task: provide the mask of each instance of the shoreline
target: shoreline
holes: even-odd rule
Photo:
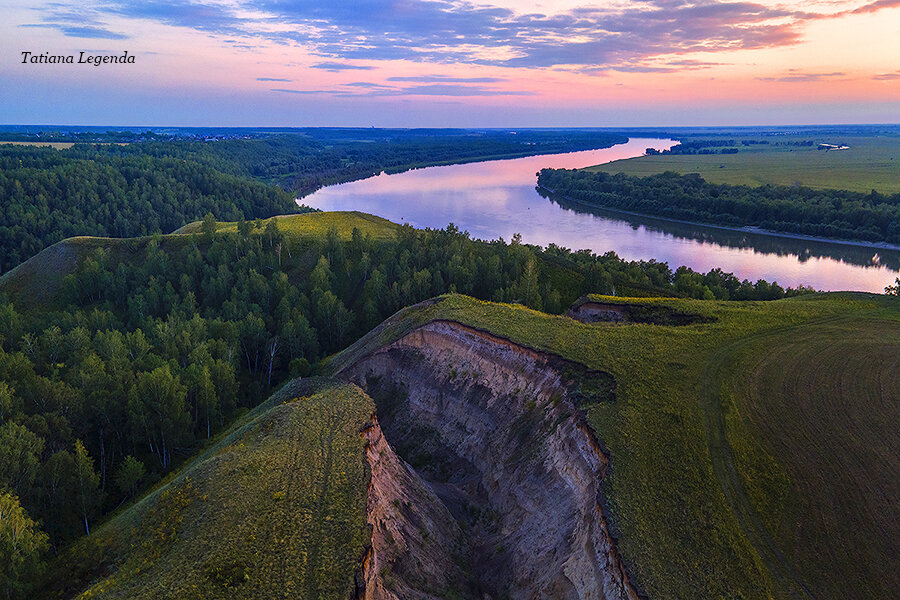
[[[900,251],[900,245],[896,245],[885,242],[870,242],[859,240],[849,240],[837,238],[829,238],[796,233],[785,232],[770,230],[754,226],[728,226],[661,216],[592,204],[571,198],[539,184],[535,184],[537,188],[550,194],[564,199],[569,202],[590,208],[594,208],[606,211],[674,223],[711,228],[742,233],[746,233],[804,241],[832,244],[836,244],[884,250]]]
[[[287,192],[295,195],[294,200],[299,205],[300,201],[327,187],[331,187],[361,181],[379,176],[383,174],[390,175],[395,175],[417,170],[438,167],[443,167],[497,161],[513,160],[543,156],[553,156],[583,152],[589,152],[605,150],[629,143],[633,138],[629,137],[623,142],[617,142],[610,145],[581,149],[569,150],[561,152],[539,153],[523,152],[445,160],[422,164],[404,165],[384,168],[378,171],[359,176],[353,176],[349,179],[321,185],[309,191],[305,192],[299,189],[285,188]],[[281,186],[280,182],[274,184]]]

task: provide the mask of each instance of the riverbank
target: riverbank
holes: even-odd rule
[[[582,147],[577,146],[567,151],[547,153],[546,149],[535,147],[534,151],[512,152],[489,155],[483,155],[417,163],[409,163],[361,173],[351,173],[344,176],[337,176],[314,187],[293,187],[293,184],[283,185],[289,191],[295,194],[295,200],[298,204],[305,198],[324,188],[369,179],[383,174],[394,175],[427,168],[509,160],[542,156],[553,156],[609,149],[627,144],[632,138],[625,137],[623,141],[617,141],[607,144],[586,144]]]
[[[554,196],[564,199],[568,202],[582,206],[620,214],[653,219],[668,222],[738,232],[777,237],[795,240],[854,246],[885,250],[900,251],[900,246],[883,242],[875,242],[859,240],[848,240],[836,238],[831,238],[771,230],[753,226],[745,226],[739,227],[721,225],[697,221],[692,221],[626,210],[589,203],[566,196],[537,183],[536,188]]]

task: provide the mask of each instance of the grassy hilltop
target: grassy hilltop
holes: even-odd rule
[[[888,597],[900,587],[895,575],[897,526],[889,510],[898,497],[897,418],[896,358],[900,352],[900,301],[866,294],[826,294],[767,303],[740,303],[595,297],[590,300],[703,316],[706,322],[686,325],[584,323],[515,306],[484,302],[458,295],[403,311],[330,362],[330,371],[434,319],[458,321],[613,374],[617,383],[617,401],[586,406],[588,420],[609,453],[613,470],[607,489],[620,548],[640,587],[652,598],[778,597],[854,598]],[[55,572],[89,582],[83,597],[275,598],[289,585],[303,598],[344,597],[362,548],[365,480],[357,431],[372,410],[371,399],[343,387],[291,401],[297,390],[289,386],[236,425],[173,479],[64,554]],[[326,492],[316,486],[328,484],[317,442],[325,430],[338,431],[342,462],[328,472],[342,475]],[[307,563],[315,555],[321,576],[312,576]],[[320,492],[330,499],[326,506],[316,502]]]
[[[185,422],[166,431],[180,432],[180,458],[170,467],[157,467],[134,503],[127,494],[108,498],[103,514],[95,510],[90,537],[59,534],[60,556],[50,562],[42,597],[167,598],[347,598],[370,535],[365,526],[368,481],[361,430],[376,408],[369,396],[326,379],[342,367],[433,320],[457,322],[612,375],[615,380],[615,401],[587,401],[581,408],[611,463],[604,489],[614,535],[631,577],[650,598],[866,598],[898,595],[900,525],[891,513],[900,499],[897,358],[900,354],[900,298],[862,293],[807,294],[770,301],[699,300],[720,294],[765,293],[770,289],[684,271],[677,276],[657,265],[468,240],[458,232],[417,232],[362,213],[315,213],[278,218],[278,230],[254,227],[244,238],[237,224],[191,225],[174,235],[132,239],[78,238],[53,246],[0,278],[0,290],[12,303],[2,305],[0,370],[12,389],[2,417],[43,433],[54,452],[81,437],[94,459],[134,453],[151,468],[155,459],[139,426],[156,418],[138,413],[152,382],[167,381],[173,399],[180,388]],[[619,295],[586,294],[577,305],[616,315],[616,321],[583,322],[561,313],[584,291],[613,291]],[[234,388],[226,411],[225,394],[197,372],[230,361]],[[19,494],[37,515],[46,515],[43,487]],[[486,294],[483,264],[502,263],[502,279]],[[129,402],[88,386],[93,380],[117,385]],[[130,362],[138,327],[147,332],[143,357]],[[220,407],[208,442],[210,384]],[[294,356],[308,357],[302,380],[294,381]],[[339,340],[330,318],[351,315]],[[437,284],[462,291],[414,305],[436,294]],[[380,268],[395,278],[374,289]],[[111,330],[126,332],[126,343],[117,348]],[[253,351],[279,357],[253,363]],[[324,378],[311,383],[305,376],[314,368]],[[330,312],[329,293],[345,311]]]
[[[457,296],[393,320],[373,337],[333,359],[339,364],[407,331],[413,324],[439,318],[458,321],[613,374],[617,382],[617,401],[587,408],[588,419],[612,457],[609,493],[623,554],[650,598],[803,597],[830,598],[891,597],[900,587],[897,577],[897,523],[888,508],[900,498],[900,462],[896,456],[899,388],[895,371],[900,349],[900,300],[869,294],[819,294],[774,302],[728,303],[689,300],[594,297],[597,301],[666,308],[715,320],[684,326],[603,323],[588,325],[569,318]]]
[[[294,385],[286,388],[245,417],[165,483],[64,552],[52,567],[50,581],[42,593],[52,597],[155,599],[282,598],[285,593],[304,598],[347,598],[353,590],[355,571],[367,545],[365,521],[366,479],[363,442],[358,433],[374,410],[371,400],[357,388],[345,386],[316,391],[314,387]]]

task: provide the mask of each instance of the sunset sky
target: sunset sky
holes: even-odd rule
[[[826,0],[814,2],[668,0],[592,2],[583,0],[462,2],[458,1],[200,0],[195,2],[100,0],[7,0],[0,25],[0,124],[292,126],[646,126],[850,123],[896,123],[900,114],[900,0]],[[121,53],[126,50],[137,58],[129,65],[21,64],[23,50],[38,54]]]

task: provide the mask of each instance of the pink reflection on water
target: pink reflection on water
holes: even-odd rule
[[[628,143],[601,150],[428,168],[392,175],[381,175],[364,180],[324,188],[302,201],[325,210],[359,210],[418,227],[442,228],[451,222],[481,239],[509,238],[520,232],[527,243],[545,245],[552,243],[574,249],[588,248],[600,254],[611,250],[628,260],[653,259],[667,262],[673,269],[683,264],[703,272],[718,267],[741,278],[776,280],[783,286],[805,285],[826,290],[858,290],[879,292],[897,276],[900,253],[881,250],[891,267],[869,261],[875,250],[828,244],[819,244],[766,236],[745,236],[732,232],[646,220],[618,214],[596,214],[566,209],[535,192],[536,172],[542,168],[578,168],[642,155],[647,147],[662,149],[672,146],[673,140],[632,138]]]

